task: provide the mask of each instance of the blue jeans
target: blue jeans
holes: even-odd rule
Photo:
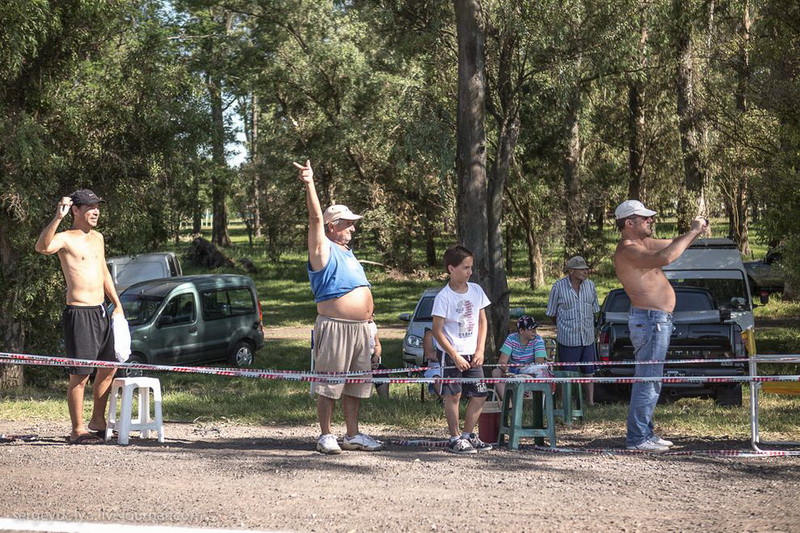
[[[664,311],[648,310],[631,307],[629,317],[630,334],[636,361],[665,361],[672,331],[672,315]],[[662,382],[637,382],[632,385],[631,396],[628,416],[626,446],[640,445],[654,436],[652,417],[662,388]],[[635,377],[663,377],[663,364],[648,364],[646,365],[636,365]]]

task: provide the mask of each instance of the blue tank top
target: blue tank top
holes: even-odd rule
[[[336,244],[330,243],[330,253],[328,263],[320,271],[312,271],[309,263],[307,268],[315,303],[340,297],[350,292],[356,288],[364,286],[369,287],[371,286],[367,279],[363,268],[350,250],[343,250]]]

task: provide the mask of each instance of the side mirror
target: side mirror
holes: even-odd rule
[[[406,322],[410,322],[411,317],[411,313],[405,312],[404,313],[400,313],[398,316],[399,320]]]
[[[174,323],[173,322],[173,317],[168,315],[163,315],[158,318],[157,322],[157,326],[160,327]]]
[[[760,300],[761,304],[766,305],[769,301],[769,292],[765,291],[761,291],[760,294]]]

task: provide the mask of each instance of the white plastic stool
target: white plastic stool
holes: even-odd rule
[[[124,445],[129,444],[129,432],[139,430],[141,438],[149,438],[151,430],[157,431],[158,442],[164,443],[161,388],[159,379],[146,377],[115,378],[111,387],[111,396],[107,426],[105,438],[108,442],[114,429],[118,432],[118,443]],[[139,390],[138,418],[132,419],[133,395],[134,388]],[[150,411],[150,394],[152,390],[155,416],[151,420]],[[121,395],[120,417],[117,421],[116,404],[118,395]]]

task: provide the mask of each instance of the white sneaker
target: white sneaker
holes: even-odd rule
[[[345,436],[342,443],[342,448],[346,450],[352,450],[375,451],[381,450],[383,446],[382,442],[374,439],[368,435],[360,433],[352,437]]]
[[[650,440],[647,440],[640,444],[631,446],[632,445],[627,446],[627,450],[636,450],[655,453],[660,453],[665,452],[669,450],[669,446],[664,446]]]
[[[331,434],[325,434],[320,436],[317,443],[316,450],[324,454],[341,454],[342,450],[339,445],[335,436]]]
[[[675,444],[673,442],[662,438],[657,435],[653,435],[649,441],[657,444],[661,446],[671,447]]]

